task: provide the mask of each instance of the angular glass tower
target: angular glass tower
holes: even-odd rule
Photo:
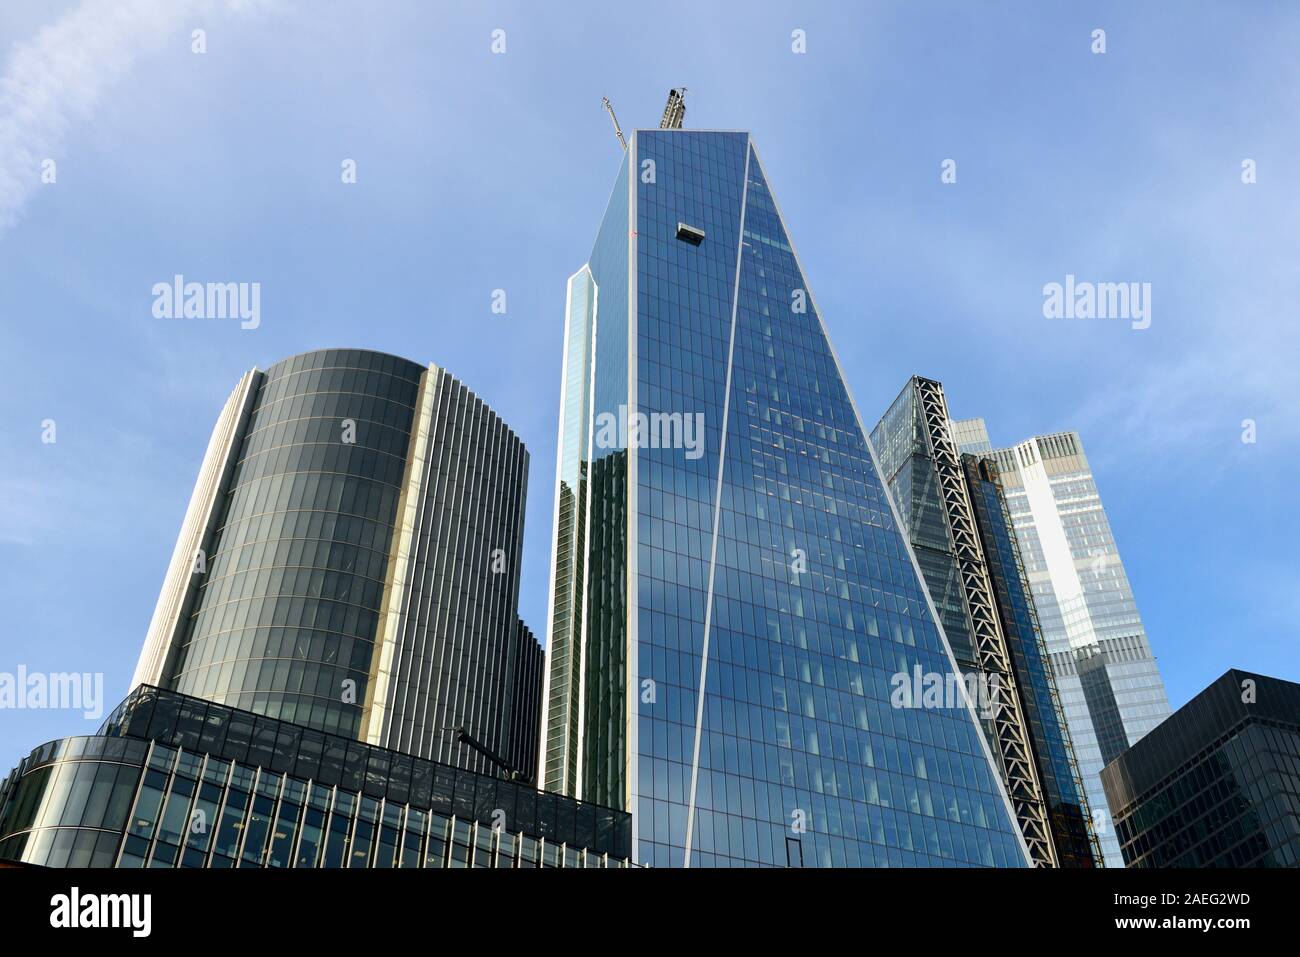
[[[1101,769],[1171,714],[1166,692],[1079,435],[1073,431],[1030,438],[1014,447],[994,452],[1059,691],[1107,866],[1125,866],[1118,841],[1106,813],[1107,803],[1100,776]],[[956,424],[970,442],[988,446],[988,436],[976,419]]]
[[[517,613],[528,454],[521,441],[489,407],[444,369],[362,349],[312,351],[245,374],[227,402],[213,433],[131,685],[153,685],[384,747],[481,771],[495,771],[492,760],[463,746],[451,732],[459,727],[529,778],[536,770],[542,663],[541,649]]]
[[[996,464],[989,456],[957,455],[958,436],[948,417],[946,397],[940,382],[913,376],[873,430],[872,440],[960,669],[995,689],[984,726],[991,750],[996,755],[1032,859],[1039,866],[1100,867],[1101,855],[1091,831],[1090,814]]]
[[[987,744],[964,695],[947,707],[894,707],[891,680],[914,669],[950,677],[956,668],[758,158],[748,133],[659,129],[633,133],[589,261],[570,279],[562,393],[542,783],[548,788],[633,813],[634,861],[659,866],[1026,865],[1029,859]]]

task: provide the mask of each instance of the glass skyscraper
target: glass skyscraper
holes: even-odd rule
[[[872,431],[872,440],[959,667],[991,687],[988,713],[981,712],[989,744],[998,761],[1033,862],[1038,866],[1095,867],[1101,864],[1079,772],[996,464],[990,457],[958,453],[943,387],[937,381],[913,376]]]
[[[1118,842],[1105,810],[1107,806],[1100,769],[1170,715],[1168,699],[1094,479],[1078,433],[1064,432],[1032,438],[1015,446],[993,452],[1024,561],[1068,725],[1107,866],[1125,866]],[[982,420],[956,422],[956,429],[967,438],[962,448],[991,447]]]
[[[162,687],[327,732],[481,771],[495,771],[493,760],[457,741],[457,727],[529,778],[535,774],[542,677],[542,651],[517,612],[528,456],[522,443],[490,408],[445,370],[368,350],[323,350],[303,354],[245,374],[225,405],[214,430],[132,682]]]
[[[589,261],[570,279],[565,337],[542,779],[546,787],[633,814],[633,861],[658,866],[1025,866],[1029,858],[992,757],[966,697],[932,707],[899,707],[890,699],[898,677],[919,670],[945,679],[958,673],[878,468],[753,143],[747,133],[664,129],[633,132]]]

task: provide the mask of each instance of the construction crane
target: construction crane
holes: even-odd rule
[[[608,97],[602,97],[602,102],[604,107],[608,112],[611,118],[617,138],[622,148],[626,151],[627,147],[626,141],[619,125],[611,103]]]
[[[660,129],[681,129],[683,124],[685,109],[684,97],[687,91],[685,87],[671,89],[669,94],[660,125]]]
[[[664,129],[681,129],[686,111],[684,98],[688,90],[684,87],[670,90],[659,128]],[[606,95],[602,100],[602,104],[610,116],[617,137],[621,147],[626,151],[627,144],[611,102]]]

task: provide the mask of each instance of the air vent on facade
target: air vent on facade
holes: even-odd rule
[[[701,229],[679,222],[677,226],[676,238],[696,246],[700,245],[705,237],[705,232]]]

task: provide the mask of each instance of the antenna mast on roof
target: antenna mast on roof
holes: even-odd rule
[[[608,112],[611,118],[617,138],[622,148],[626,151],[627,147],[625,139],[618,122],[611,103],[608,97],[602,97],[602,102],[604,107]]]
[[[669,94],[660,125],[660,129],[681,129],[683,124],[685,109],[684,96],[687,91],[685,87],[671,89]]]

